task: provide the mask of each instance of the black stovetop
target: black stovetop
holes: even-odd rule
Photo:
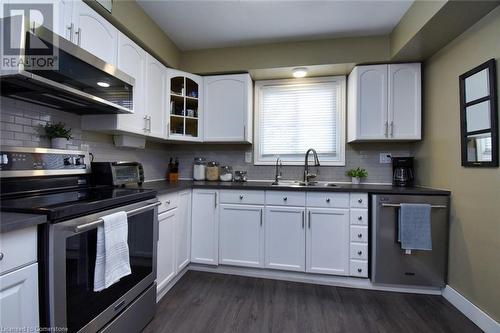
[[[96,186],[92,187],[84,187],[55,191],[50,191],[13,196],[8,198],[3,198],[1,202],[1,210],[15,212],[40,214],[44,214],[51,223],[55,223],[72,218],[93,213],[139,201],[150,199],[156,197],[156,192],[152,190],[137,188],[120,188],[108,186]]]

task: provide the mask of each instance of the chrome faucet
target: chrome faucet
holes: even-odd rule
[[[310,182],[310,179],[314,178],[318,175],[314,174],[309,173],[309,165],[308,161],[309,157],[309,153],[312,152],[314,157],[314,162],[316,167],[320,166],[320,164],[317,153],[314,149],[310,148],[311,149],[308,149],[305,155],[304,174],[304,176],[303,181],[306,186],[314,182]]]
[[[282,166],[283,168],[282,160],[278,157],[276,160],[275,178],[275,181],[271,184],[274,185],[279,185],[279,180],[282,179]]]

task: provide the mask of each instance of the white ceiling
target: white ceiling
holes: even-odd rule
[[[200,0],[196,1],[176,0],[136,0],[145,11],[165,32],[181,50],[188,50],[246,45],[285,41],[298,41],[340,37],[363,36],[387,34],[393,29],[410,6],[414,0],[377,1],[379,0],[321,1],[270,0],[223,1]]]

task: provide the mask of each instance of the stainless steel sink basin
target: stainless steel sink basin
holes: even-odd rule
[[[284,180],[286,181],[281,181],[277,183],[275,182],[272,183],[271,186],[282,187],[339,187],[339,185],[334,183],[329,182],[329,183],[312,182],[307,184],[305,182],[301,181],[288,181]]]

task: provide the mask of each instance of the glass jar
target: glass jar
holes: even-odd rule
[[[219,166],[217,162],[213,161],[207,163],[206,172],[206,180],[213,181],[217,181],[219,178]]]
[[[205,158],[202,158],[198,157],[194,159],[193,170],[193,179],[197,181],[205,180],[206,168],[207,163],[206,162]]]
[[[234,181],[239,182],[246,182],[247,180],[247,171],[236,170],[234,176]]]
[[[232,167],[230,166],[221,166],[220,169],[220,175],[219,177],[221,181],[227,181],[225,182],[232,181],[233,177],[232,171]]]

